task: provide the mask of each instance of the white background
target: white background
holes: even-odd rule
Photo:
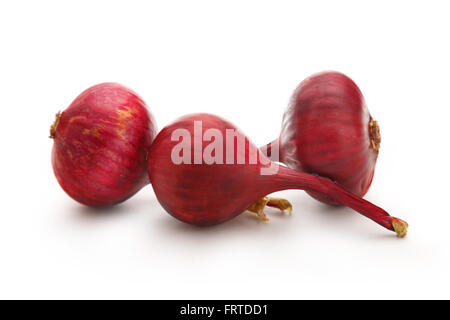
[[[0,279],[0,298],[246,298],[250,299],[307,298],[450,298],[449,200],[449,120],[450,24],[448,4],[444,1],[290,1],[77,1],[6,1],[0,3],[0,80],[1,136]],[[313,73],[329,69],[339,70],[352,77],[364,93],[371,113],[381,126],[382,144],[374,182],[366,198],[410,223],[409,235],[404,240],[347,208],[333,209],[317,202],[300,190],[279,193],[293,202],[294,210],[291,216],[268,210],[270,222],[264,224],[248,213],[220,226],[200,229],[178,222],[159,206],[151,187],[147,186],[134,198],[108,211],[94,210],[77,204],[61,190],[52,172],[50,158],[52,141],[46,137],[55,113],[66,108],[81,91],[94,84],[107,81],[119,82],[135,90],[145,99],[161,128],[181,115],[200,111],[214,113],[235,122],[258,146],[271,141],[279,134],[282,116],[291,92],[301,80]]]

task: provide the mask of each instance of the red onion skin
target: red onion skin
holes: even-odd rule
[[[283,117],[281,133],[278,139],[272,143],[278,144],[279,152],[279,161],[294,169],[308,173],[313,173],[331,179],[344,189],[360,197],[366,194],[372,182],[377,158],[380,139],[377,123],[373,121],[360,90],[354,82],[344,74],[336,72],[323,72],[314,75],[301,82],[292,95],[289,105]],[[324,195],[312,192],[307,192],[317,200],[330,204],[338,204]],[[262,148],[263,152],[270,149],[269,145]]]
[[[240,130],[237,137],[245,137],[245,164],[237,164],[237,143],[234,144],[234,164],[225,164],[226,144],[224,137],[223,142],[223,164],[207,164],[203,161],[199,164],[194,164],[194,159],[199,153],[202,157],[203,149],[212,142],[202,140],[202,148],[195,148],[191,143],[191,164],[175,164],[171,157],[174,148],[181,140],[172,140],[172,133],[179,128],[187,130],[192,138],[194,135],[194,121],[202,121],[203,133],[210,128],[219,130],[225,138],[227,129],[238,130],[233,124],[216,116],[208,114],[194,114],[183,117],[162,129],[155,139],[149,151],[149,174],[151,183],[158,200],[167,212],[176,218],[184,222],[201,226],[215,225],[230,220],[243,212],[259,199],[268,194],[278,191],[289,189],[300,189],[315,192],[327,197],[338,203],[348,206],[352,208],[390,230],[394,230],[394,225],[399,236],[405,236],[407,224],[401,220],[390,216],[382,209],[342,189],[329,179],[294,170],[283,166],[278,166],[278,173],[271,175],[261,175],[261,168],[269,168],[272,164],[248,139]],[[257,150],[257,164],[249,164],[248,157],[250,150]]]
[[[78,202],[90,206],[98,207],[114,205],[126,200],[148,183],[147,152],[156,134],[156,124],[154,119],[142,99],[129,89],[119,84],[113,83],[103,83],[89,88],[79,95],[66,110],[58,114],[54,124],[51,129],[51,137],[55,140],[52,152],[52,164],[55,175],[59,183],[66,193]]]
[[[149,152],[149,174],[151,183],[159,202],[164,208],[168,212],[179,220],[196,225],[212,225],[224,222],[233,218],[243,212],[254,202],[268,193],[264,184],[260,184],[259,170],[262,165],[247,165],[237,164],[237,149],[235,144],[234,153],[234,164],[194,164],[195,153],[203,151],[195,149],[192,142],[191,155],[191,164],[174,164],[171,157],[172,151],[179,141],[172,141],[171,137],[174,130],[181,128],[187,129],[193,138],[194,134],[194,121],[201,121],[204,131],[210,128],[218,129],[225,135],[225,129],[235,129],[234,125],[218,117],[207,114],[196,114],[183,117],[161,130],[155,139]],[[202,141],[202,150],[209,143]],[[248,151],[248,139],[245,144]],[[225,151],[225,140],[223,145]],[[243,135],[240,131],[238,135]]]

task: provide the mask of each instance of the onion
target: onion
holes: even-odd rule
[[[269,153],[273,161],[278,152],[272,152],[272,148],[279,149],[279,161],[294,169],[327,177],[334,181],[344,189],[360,197],[366,194],[372,182],[380,145],[380,136],[378,124],[371,117],[362,94],[356,84],[344,74],[336,72],[323,72],[312,76],[301,82],[293,93],[288,107],[283,117],[281,133],[278,139],[262,148],[263,153]],[[313,197],[327,204],[339,204],[325,195],[313,192],[307,192]]]
[[[300,189],[316,193],[333,201],[350,207],[388,229],[396,232],[399,237],[403,237],[407,230],[407,223],[391,216],[382,209],[341,188],[330,179],[302,172],[278,165],[270,160],[250,142],[248,138],[231,123],[216,116],[208,114],[196,114],[183,117],[164,128],[156,137],[149,151],[149,177],[157,198],[166,211],[176,218],[187,223],[204,226],[218,224],[234,218],[249,208],[261,215],[265,202],[258,200],[273,192],[288,189]]]
[[[55,175],[59,183],[66,193],[80,203],[91,206],[109,206],[122,202],[133,195],[148,183],[147,152],[156,134],[156,126],[153,116],[148,111],[144,102],[131,90],[119,84],[111,83],[104,83],[89,88],[78,96],[66,110],[57,114],[56,119],[50,130],[50,137],[54,139],[52,154],[52,164]]]

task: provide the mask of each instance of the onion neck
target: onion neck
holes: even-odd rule
[[[404,237],[407,232],[408,224],[402,220],[391,216],[383,209],[351,193],[344,190],[331,180],[327,178],[290,169],[283,166],[279,166],[279,170],[274,179],[278,190],[289,189],[298,189],[317,192],[327,196],[340,204],[351,208],[389,230],[396,232],[398,237]]]
[[[50,134],[49,138],[52,138],[52,140],[55,136],[58,125],[60,121],[61,116],[61,112],[59,112],[55,115],[55,119],[53,123],[50,128]]]
[[[378,123],[378,122],[370,118],[369,125],[370,146],[370,148],[374,149],[377,153],[378,154],[380,146],[381,139],[380,130]]]

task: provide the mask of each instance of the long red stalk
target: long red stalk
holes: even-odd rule
[[[293,189],[298,189],[317,192],[326,195],[338,203],[349,207],[391,231],[395,231],[399,237],[404,237],[407,232],[408,224],[402,220],[391,216],[383,209],[351,193],[344,190],[328,178],[318,176],[290,169],[280,165],[278,173],[270,178],[271,182],[276,184],[278,190]]]

